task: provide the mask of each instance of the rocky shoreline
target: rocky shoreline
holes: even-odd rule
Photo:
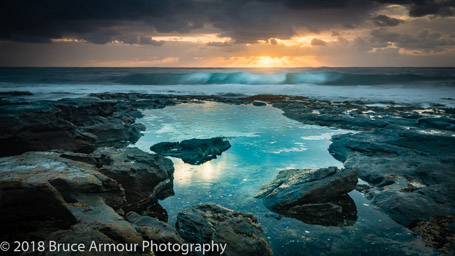
[[[258,107],[269,104],[282,110],[285,116],[303,123],[348,129],[356,132],[333,137],[329,151],[338,160],[344,163],[345,168],[356,172],[369,185],[358,185],[357,189],[397,222],[409,228],[422,237],[429,246],[444,252],[453,252],[455,201],[453,197],[455,190],[455,110],[436,104],[427,109],[409,105],[404,106],[388,103],[383,106],[369,105],[362,102],[330,102],[299,97],[264,95],[241,97],[235,95],[215,96],[189,96],[112,93],[93,94],[86,98],[77,98],[54,101],[38,101],[30,102],[21,98],[24,94],[1,95],[0,100],[0,211],[2,230],[1,239],[8,240],[11,234],[23,234],[24,239],[58,239],[65,241],[99,239],[105,241],[121,242],[155,238],[141,228],[145,225],[157,226],[166,230],[168,237],[159,241],[185,241],[176,230],[166,224],[168,214],[156,201],[173,195],[173,169],[171,161],[161,156],[147,153],[126,146],[137,141],[145,127],[134,122],[141,114],[142,109],[158,108],[191,102],[214,101],[232,104],[252,104]],[[270,251],[268,243],[261,240],[260,252]],[[192,209],[191,216],[196,212],[203,215],[205,211]],[[247,221],[248,225],[258,225],[253,221]],[[17,232],[27,227],[27,232]],[[228,231],[235,237],[236,231]],[[153,218],[139,222],[143,218]]]

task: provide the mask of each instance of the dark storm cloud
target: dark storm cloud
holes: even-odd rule
[[[118,41],[130,44],[145,44],[158,45],[163,44],[150,38],[155,34],[171,32],[186,33],[210,25],[222,31],[222,36],[228,36],[238,43],[253,43],[259,40],[268,40],[272,38],[288,39],[296,34],[299,29],[315,32],[328,29],[345,28],[354,28],[366,21],[385,4],[400,4],[408,7],[412,16],[431,14],[446,16],[453,14],[454,0],[286,0],[166,0],[57,0],[3,0],[0,5],[0,39],[18,41],[45,43],[54,38],[72,37],[99,44]],[[395,19],[376,18],[379,25],[390,25],[396,23]]]
[[[230,1],[217,1],[217,6],[206,13],[209,23],[223,31],[222,36],[231,37],[238,43],[253,43],[259,40],[267,40],[273,38],[288,39],[295,35],[300,30],[304,30],[317,33],[323,30],[335,28],[354,28],[359,24],[369,18],[369,13],[378,9],[378,5],[374,2],[362,0],[336,1],[315,1],[311,0],[301,1],[275,1],[271,0],[247,1],[232,0]]]
[[[375,0],[380,3],[391,4],[396,4],[406,6],[409,10],[409,15],[412,17],[420,17],[428,15],[449,16],[453,16],[455,13],[455,0]]]
[[[447,47],[455,45],[455,41],[451,39],[445,38],[442,34],[438,33],[433,33],[427,30],[424,30],[415,35],[403,34],[389,31],[385,29],[378,29],[371,32],[371,37],[370,41],[373,47],[381,48],[386,47],[392,44],[400,48],[408,50],[419,50],[427,52],[438,52],[442,51]]]
[[[396,26],[404,22],[403,20],[394,18],[384,15],[378,15],[372,19],[373,24],[379,27],[387,27]]]
[[[121,36],[125,39],[125,32],[133,37],[127,41],[133,40],[140,32],[186,32],[203,26],[197,15],[189,15],[196,11],[193,1],[175,0],[156,1],[150,0],[132,0],[128,1],[116,0],[71,0],[67,1],[55,0],[3,0],[0,5],[0,38],[18,41],[41,42],[49,42],[49,38],[75,37],[97,43],[104,43],[116,40]]]
[[[262,0],[265,2],[280,2],[284,4],[286,6],[293,9],[306,9],[304,10],[313,9],[320,9],[341,8],[347,8],[352,1],[350,0],[296,0]]]

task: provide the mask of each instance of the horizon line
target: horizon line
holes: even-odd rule
[[[315,68],[455,68],[455,66],[316,66],[318,67],[310,66],[306,66],[284,67],[245,67],[241,66],[237,67],[212,67],[190,66],[175,67],[173,66],[152,66],[148,67],[136,66],[0,66],[0,68],[162,68],[177,69],[181,68],[208,69],[291,69],[296,68],[294,69],[310,68],[308,69]]]

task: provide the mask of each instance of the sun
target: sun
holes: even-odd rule
[[[285,57],[280,58],[276,57],[264,56],[259,56],[261,57],[254,58],[250,64],[250,66],[255,67],[269,67],[267,68],[274,67],[287,67],[292,66],[289,60]]]
[[[240,56],[227,58],[218,57],[211,59],[203,59],[203,61],[196,66],[207,67],[220,67],[243,68],[282,68],[305,67],[312,67],[321,66],[320,62],[313,56],[284,56],[280,57],[264,56]]]

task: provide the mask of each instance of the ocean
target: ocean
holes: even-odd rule
[[[265,68],[261,69],[241,68],[0,68],[0,91],[28,91],[34,94],[30,99],[57,99],[67,97],[78,97],[92,93],[109,92],[131,92],[165,94],[190,94],[195,95],[206,94],[213,94],[239,96],[244,95],[268,94],[296,95],[336,101],[361,100],[365,102],[380,103],[421,104],[425,107],[438,104],[455,107],[455,68],[399,68],[395,67],[371,68],[324,68]]]

